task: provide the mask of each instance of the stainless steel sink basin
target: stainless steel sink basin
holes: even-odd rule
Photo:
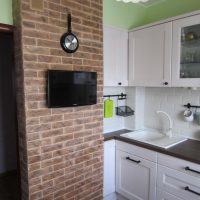
[[[137,130],[139,131],[128,132],[130,133],[121,134],[120,136],[135,140],[139,141],[153,145],[166,149],[170,148],[171,147],[187,140],[187,139],[181,136],[175,136],[169,137],[163,134],[162,133],[155,130]]]

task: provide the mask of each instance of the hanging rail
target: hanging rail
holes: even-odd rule
[[[121,94],[113,95],[105,95],[102,97],[107,98],[113,97],[124,98],[125,97],[126,99],[127,95],[122,93]]]
[[[186,105],[183,106],[189,108],[187,109],[192,108],[200,108],[200,106],[192,105],[189,103]]]

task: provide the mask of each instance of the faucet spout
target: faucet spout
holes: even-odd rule
[[[171,118],[170,115],[163,111],[159,110],[155,112],[158,114],[160,114],[160,113],[165,115],[169,121],[169,128],[166,132],[166,135],[170,137],[172,137],[172,131],[173,123]]]

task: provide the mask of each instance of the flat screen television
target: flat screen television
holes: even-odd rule
[[[49,108],[70,107],[76,106],[80,106],[96,104],[97,98],[97,76],[96,72],[74,71],[53,70],[49,70],[48,73],[48,77],[47,98],[47,103]]]

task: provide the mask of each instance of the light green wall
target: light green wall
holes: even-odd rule
[[[13,24],[12,13],[12,0],[0,0],[0,23],[7,24],[13,25],[11,24]]]
[[[106,24],[128,29],[143,25],[161,20],[171,17],[190,12],[197,10],[200,10],[200,0],[167,0],[162,3],[146,8],[140,5],[131,3],[126,3],[118,2],[115,0],[103,0],[103,7],[104,23]]]

